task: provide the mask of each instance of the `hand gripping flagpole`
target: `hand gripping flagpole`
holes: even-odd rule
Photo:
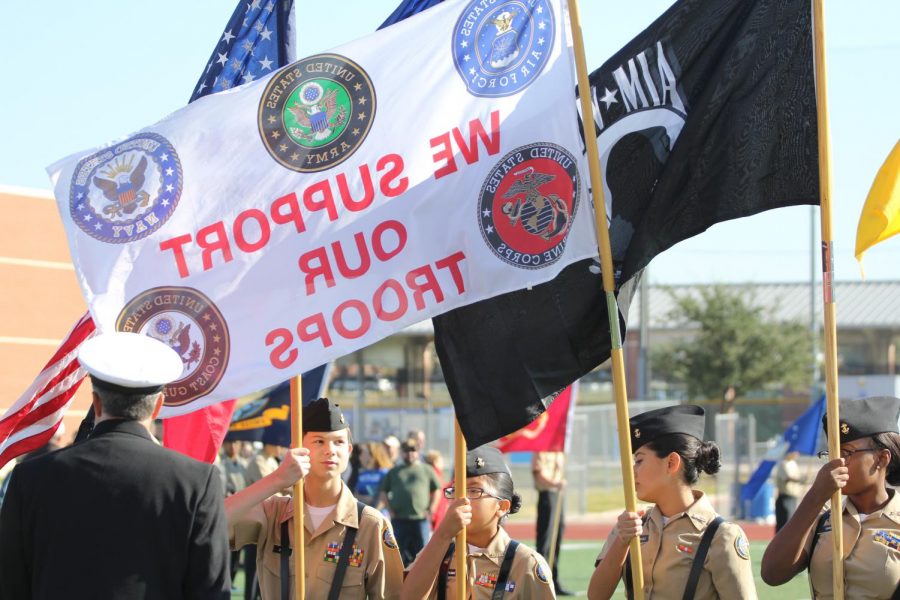
[[[605,202],[590,93],[579,13],[577,0],[567,0],[573,37],[584,137],[589,163],[598,244],[601,260],[602,277],[608,313],[611,344],[612,376],[616,409],[620,456],[624,488],[626,510],[630,512],[638,511],[632,462],[632,453],[623,355],[616,297],[614,291],[613,265],[605,206]],[[644,600],[643,577],[640,543],[637,536],[630,541],[630,556],[635,600]]]
[[[304,497],[303,478],[293,484],[292,500],[293,504],[294,541],[293,545],[294,571],[295,575],[294,584],[294,600],[305,600],[305,582],[304,557],[305,553],[304,516]],[[298,448],[302,446],[302,379],[299,375],[291,378],[290,383],[291,404],[290,408],[291,420],[291,448]],[[289,545],[282,539],[282,549]],[[281,576],[289,576],[287,573]]]
[[[461,431],[458,420],[454,418],[455,428],[454,480],[455,499],[465,498],[467,486],[466,477],[466,465],[467,443]],[[467,594],[468,579],[466,570],[467,544],[466,531],[464,527],[456,536],[455,547],[456,574],[455,581],[457,582],[455,600],[466,600]]]
[[[823,0],[816,0],[813,4],[814,15],[814,52],[817,116],[822,254],[824,319],[827,426],[829,457],[834,458],[840,456],[837,369],[836,312],[833,289],[833,251],[831,193],[831,163],[826,86],[824,23]],[[839,488],[832,494],[831,505],[832,524],[836,521],[839,525],[832,527],[833,553],[840,560],[833,560],[833,591],[835,600],[843,600],[844,596],[842,519],[842,495]]]

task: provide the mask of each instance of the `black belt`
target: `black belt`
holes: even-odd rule
[[[504,557],[492,595],[492,600],[502,600],[515,554],[519,543],[514,540],[510,540],[505,552]],[[455,543],[451,542],[440,567],[437,585],[437,590],[438,600],[446,600],[446,591],[449,566],[452,560],[455,548]],[[466,585],[465,581],[462,585]]]
[[[352,549],[358,529],[347,526],[329,593],[328,600],[338,600]],[[282,545],[273,547],[275,551],[280,553],[280,574],[281,596],[282,600],[290,600],[291,595],[290,582],[290,567],[289,562],[292,551],[289,545],[289,531],[288,520],[281,523],[281,537]],[[357,520],[360,524],[365,505],[357,500]]]

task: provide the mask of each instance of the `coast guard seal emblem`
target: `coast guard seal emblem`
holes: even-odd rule
[[[142,239],[160,228],[174,212],[180,197],[183,181],[181,164],[175,149],[167,139],[155,133],[140,133],[126,140],[82,159],[77,165],[71,182],[69,206],[72,219],[88,235],[103,242],[119,244]]]
[[[575,217],[580,191],[580,182],[575,159],[562,147],[549,143],[535,143],[517,148],[502,158],[494,167],[484,182],[480,194],[478,220],[483,239],[498,257],[509,264],[526,269],[539,269],[556,262],[563,253],[571,221]]]
[[[482,97],[501,97],[517,93],[529,85],[543,70],[552,51],[556,30],[556,24],[552,8],[547,0],[510,0],[488,3],[483,0],[472,0],[463,11],[454,28],[452,52],[456,68],[471,94]]]
[[[362,68],[348,58],[333,54],[320,54],[303,59],[284,68],[272,77],[261,97],[258,115],[258,126],[263,144],[271,156],[279,163],[289,169],[300,172],[318,172],[332,167],[348,159],[362,143],[369,132],[376,110],[375,90],[369,77]]]
[[[182,377],[165,387],[165,406],[181,406],[208,394],[217,386],[226,369],[230,353],[230,341],[227,325],[220,311],[205,295],[195,289],[184,287],[157,287],[145,291],[134,298],[120,311],[116,324],[116,330],[144,334],[164,342],[178,353],[184,365]]]

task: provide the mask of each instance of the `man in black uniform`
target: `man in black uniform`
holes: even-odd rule
[[[150,435],[149,426],[163,404],[163,385],[179,378],[184,370],[180,357],[164,343],[139,334],[115,333],[97,336],[82,344],[78,361],[91,376],[96,425],[89,440],[16,466],[0,515],[0,596],[19,599],[99,598],[110,599],[221,599],[229,590],[227,527],[224,514],[221,481],[214,467],[161,447]]]

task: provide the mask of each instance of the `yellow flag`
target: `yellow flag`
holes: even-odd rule
[[[900,232],[900,142],[899,140],[877,174],[867,198],[858,223],[855,255],[862,267],[862,254],[876,244]]]

